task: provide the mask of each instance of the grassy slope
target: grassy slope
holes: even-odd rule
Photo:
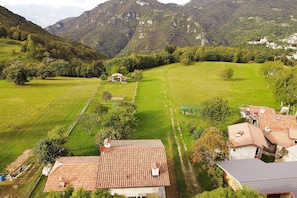
[[[12,41],[12,40],[0,38],[0,60],[14,59],[19,58],[24,55],[26,54],[22,52],[21,51],[21,42],[17,41],[13,41],[15,43],[9,44],[9,42],[13,42]]]
[[[0,163],[0,170],[3,171],[7,165],[11,162],[27,148],[32,148],[38,140],[46,136],[47,132],[57,125],[65,126],[66,128],[70,126],[76,116],[81,110],[95,90],[99,83],[98,79],[58,78],[54,80],[35,80],[23,86],[17,86],[11,83],[4,81],[0,81],[0,116],[2,120],[0,127],[0,154],[1,158]]]

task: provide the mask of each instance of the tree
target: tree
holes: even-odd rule
[[[78,121],[80,125],[86,129],[89,135],[91,135],[93,130],[99,126],[100,121],[100,117],[95,113],[84,113],[78,116]]]
[[[140,81],[143,77],[142,70],[139,70],[138,69],[134,70],[134,72],[132,74],[132,78],[136,81]]]
[[[123,139],[122,138],[122,136],[119,131],[115,130],[115,128],[111,127],[106,127],[102,129],[101,129],[97,134],[95,138],[95,143],[97,146],[98,147],[102,146],[102,145],[104,141],[104,139],[109,138],[115,140]]]
[[[15,61],[13,64],[3,70],[3,73],[6,79],[9,81],[13,82],[18,85],[22,85],[31,80],[32,80],[33,77],[32,72],[30,72],[29,68],[28,68],[24,65],[18,61]]]
[[[57,125],[56,127],[49,131],[48,130],[47,136],[50,138],[57,139],[61,138],[65,138],[66,137],[65,134],[65,128],[62,126]]]
[[[217,128],[213,127],[208,127],[203,133],[200,138],[194,141],[193,146],[193,151],[192,160],[194,163],[198,163],[201,164],[204,169],[207,169],[208,173],[213,174],[215,171],[216,162],[219,160],[223,160],[227,158],[228,154],[228,151],[227,142],[223,132]]]
[[[266,79],[268,83],[267,88],[271,87],[270,86],[270,83],[274,81],[276,76],[284,69],[284,64],[282,62],[278,61],[266,61],[264,64],[260,65],[259,74],[265,78]]]
[[[165,48],[165,51],[169,53],[170,54],[172,54],[177,48],[178,47],[174,44],[167,44]]]
[[[75,191],[71,185],[67,185],[64,191],[60,192],[54,191],[48,192],[46,198],[125,198],[125,196],[123,196],[116,194],[112,195],[108,190],[104,189],[96,189],[98,190],[91,192],[93,191],[85,190],[84,188],[80,188],[76,190]]]
[[[107,91],[103,91],[102,94],[102,98],[106,103],[108,99],[109,101],[112,97],[112,94],[111,93]]]
[[[226,68],[222,69],[220,73],[220,77],[224,80],[231,79],[233,77],[233,73],[234,73],[232,68]]]
[[[77,190],[73,191],[71,198],[91,198],[91,191],[85,190],[85,189],[81,187],[82,188],[80,188]]]
[[[100,130],[96,136],[95,140],[96,144],[98,147],[102,145],[102,143],[105,138],[118,139],[128,139],[132,137],[134,130],[133,128],[136,123],[136,106],[133,104],[126,102],[120,102],[115,108],[111,109],[108,113],[103,115],[102,120],[102,124],[103,128]]]
[[[201,105],[201,107],[199,113],[201,119],[206,121],[212,126],[216,126],[219,124],[224,123],[227,119],[228,117],[232,116],[234,112],[228,105],[228,101],[226,100],[224,100],[220,97],[215,97],[211,99],[212,100],[202,102]]]
[[[98,102],[99,103],[97,103],[93,105],[94,107],[92,110],[93,113],[95,113],[100,116],[104,114],[108,113],[109,109],[107,106],[105,106]]]
[[[135,115],[136,115],[136,106],[133,104],[126,102],[121,102],[114,108],[110,110],[109,111],[108,115],[104,117],[102,122],[104,127],[111,127],[115,129],[121,136],[121,139],[128,139],[132,137],[134,130],[133,128],[136,123],[137,119]]]
[[[41,65],[39,68],[39,72],[38,70],[39,76],[43,79],[45,79],[49,77],[54,77],[56,76],[56,72],[55,71],[52,67],[44,65]]]
[[[195,198],[235,198],[264,198],[267,196],[263,195],[259,195],[259,192],[256,190],[251,190],[250,188],[243,186],[243,189],[237,190],[238,191],[233,191],[230,187],[226,188],[220,187],[214,190],[210,191],[205,191],[202,193],[195,196]]]
[[[40,162],[38,163],[49,164],[53,164],[58,157],[68,155],[66,154],[70,151],[68,149],[64,147],[65,142],[66,144],[66,139],[60,138],[59,139],[53,138],[45,138],[47,139],[40,140],[36,145],[34,149],[37,159]]]
[[[283,102],[286,104],[288,104],[293,105],[297,103],[297,69],[293,67],[293,68],[290,67],[283,70],[275,77],[274,90],[274,94],[277,101]]]

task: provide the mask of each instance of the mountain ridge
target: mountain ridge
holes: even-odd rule
[[[201,46],[205,45],[216,46],[234,46],[239,47],[246,46],[248,41],[257,40],[266,37],[271,41],[281,42],[281,40],[297,32],[297,15],[297,0],[280,1],[274,0],[251,1],[245,0],[193,0],[183,6],[175,4],[164,4],[154,0],[111,0],[101,4],[77,17],[60,21],[53,25],[46,28],[49,32],[60,36],[78,41],[106,54],[110,57],[127,55],[133,52],[140,53],[149,53],[164,49],[167,44],[175,44],[180,47],[187,46]]]

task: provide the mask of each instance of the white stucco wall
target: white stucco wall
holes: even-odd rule
[[[297,161],[297,159],[294,155],[289,152],[287,155],[283,156],[283,161],[289,162],[290,161]]]
[[[236,148],[235,147],[235,152],[232,148],[230,151],[230,160],[235,159],[250,159],[255,158],[255,155],[257,147],[256,147],[252,145],[248,146],[247,146]]]
[[[110,189],[111,194],[115,194],[116,193],[120,195],[124,195],[126,197],[137,197],[146,196],[148,194],[154,194],[152,193],[160,194],[158,195],[162,198],[166,198],[165,189],[165,187],[145,187],[143,188],[128,188],[114,189]]]

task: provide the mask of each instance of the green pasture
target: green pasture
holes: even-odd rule
[[[0,126],[0,172],[4,171],[6,166],[18,156],[26,149],[34,147],[36,142],[46,136],[47,132],[57,125],[63,126],[67,129],[72,123],[75,118],[89,100],[100,83],[100,80],[96,79],[70,78],[53,78],[55,79],[43,80],[35,80],[23,86],[18,86],[5,81],[0,81],[0,115],[1,119]]]

